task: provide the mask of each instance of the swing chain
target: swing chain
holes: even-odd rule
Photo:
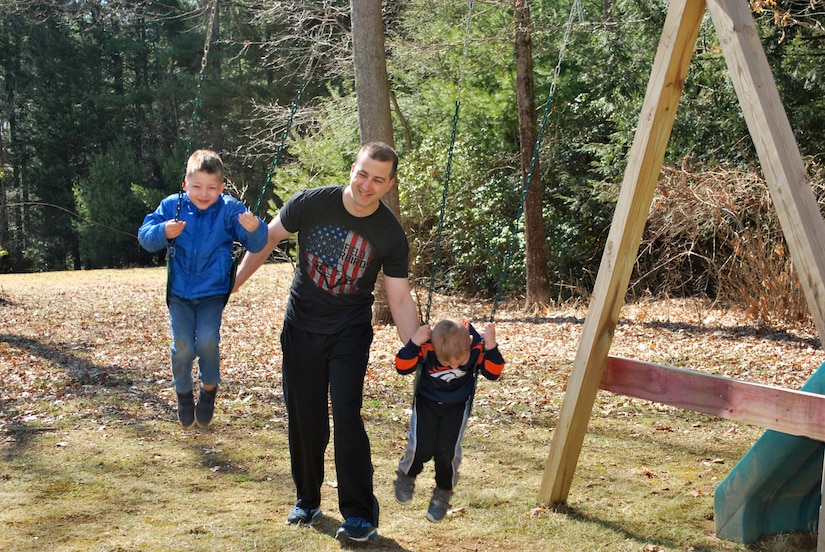
[[[541,122],[521,197],[518,210],[512,228],[504,265],[498,281],[497,290],[490,316],[490,322],[494,322],[494,317],[501,294],[505,278],[511,264],[515,241],[523,211],[538,158],[555,92],[556,87],[565,53],[568,44],[575,15],[579,14],[579,20],[584,19],[580,0],[575,0],[570,12],[560,48],[558,61],[555,67],[548,97],[545,105]]]
[[[446,203],[451,175],[452,162],[455,144],[460,105],[460,99],[465,67],[468,54],[468,45],[472,18],[473,0],[468,0],[467,5],[468,12],[466,18],[466,24],[463,50],[463,54],[457,87],[457,95],[451,129],[450,145],[449,145],[442,197],[436,235],[427,305],[424,322],[429,323],[430,313],[434,291],[443,225],[446,208]]]
[[[290,110],[290,114],[284,129],[281,135],[280,141],[274,157],[266,176],[265,182],[257,201],[254,213],[260,216],[260,207],[267,188],[271,183],[274,172],[278,163],[293,122],[303,92],[308,82],[308,72],[302,80],[295,98],[292,103]]]
[[[214,24],[216,19],[218,0],[213,0],[211,7],[209,21],[207,26],[202,58],[197,82],[196,91],[190,122],[186,148],[184,158],[186,163],[191,152],[197,115],[200,104],[200,100],[204,75],[208,59],[208,55],[210,50]],[[184,164],[184,176],[181,180],[177,207],[175,221],[179,221],[184,191],[184,182],[186,174],[186,168]]]

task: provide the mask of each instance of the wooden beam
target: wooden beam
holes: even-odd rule
[[[566,501],[615,328],[623,301],[672,129],[674,119],[705,8],[705,0],[672,0],[668,12],[654,62],[628,164],[598,274],[583,332],[552,443],[539,493],[539,501],[548,505]]]
[[[708,8],[719,38],[733,84],[758,155],[789,250],[821,341],[825,342],[825,225],[806,174],[804,164],[780,97],[747,1],[739,0],[709,0]]]
[[[793,435],[825,442],[825,395],[747,382],[717,375],[665,366],[631,359],[609,356],[601,388],[614,393],[635,397],[753,425]]]

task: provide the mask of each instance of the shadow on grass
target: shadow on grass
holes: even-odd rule
[[[378,536],[363,543],[347,539],[340,539],[339,542],[343,550],[361,550],[368,549],[372,552],[382,551],[393,551],[412,552],[411,549],[405,548],[399,544],[396,540],[382,535],[379,526]],[[329,516],[324,513],[317,522],[313,525],[312,529],[329,536],[334,539],[342,521],[335,517]]]
[[[81,354],[91,346],[82,343],[63,346],[57,346],[32,339],[11,334],[0,334],[0,342],[20,351],[26,370],[31,370],[30,360],[33,356],[47,362],[67,375],[64,381],[45,381],[41,384],[28,385],[40,392],[36,394],[29,393],[23,397],[8,397],[0,406],[8,421],[6,432],[13,437],[9,442],[19,447],[25,446],[33,435],[58,429],[33,418],[27,422],[27,412],[20,412],[18,405],[28,412],[27,401],[53,401],[58,389],[72,393],[90,401],[99,400],[99,407],[106,415],[131,421],[135,417],[119,405],[131,403],[142,406],[153,405],[162,411],[163,405],[157,396],[143,387],[134,387],[135,374],[117,365],[98,365],[86,359]]]
[[[616,523],[599,518],[567,505],[559,505],[553,511],[575,520],[590,524],[594,524],[619,535],[626,539],[631,540],[640,544],[653,544],[668,550],[678,548],[681,543],[668,539],[658,539],[650,540],[637,535]],[[755,543],[745,545],[748,550],[759,551],[806,552],[813,552],[817,550],[816,533],[796,533],[784,535],[763,535]],[[690,546],[689,550],[696,552],[715,552],[718,548],[712,545]]]
[[[814,348],[822,347],[820,339],[797,336],[784,329],[779,329],[759,324],[751,325],[726,326],[716,325],[700,325],[681,322],[659,321],[637,322],[620,318],[616,327],[637,326],[673,332],[683,332],[694,335],[705,335],[710,334],[723,339],[738,339],[743,337],[750,336],[770,341],[788,343],[796,343]],[[565,324],[580,325],[584,324],[585,318],[568,315],[567,316],[545,317],[521,317],[499,318],[497,322],[525,323],[538,325],[549,324],[561,325]]]
[[[71,349],[82,351],[91,347],[85,344],[76,344],[70,347],[58,347],[35,340],[10,334],[0,334],[0,342],[25,350],[28,354],[50,362],[65,370],[73,382],[78,385],[99,385],[109,388],[132,385],[133,379],[126,375],[126,371],[116,365],[97,365],[71,352]]]
[[[667,550],[678,549],[680,543],[670,539],[651,539],[632,532],[620,524],[599,518],[568,505],[558,505],[554,511],[575,520],[590,524],[597,525],[610,532],[621,536],[622,540],[627,540],[635,542],[641,545],[652,544]],[[710,547],[694,547],[689,548],[695,552],[712,552],[717,549]]]

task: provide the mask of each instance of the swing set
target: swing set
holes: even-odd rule
[[[822,526],[821,492],[825,426],[824,367],[818,370],[801,391],[759,385],[703,373],[609,356],[609,350],[659,175],[692,54],[706,7],[712,20],[792,256],[821,341],[825,342],[825,225],[807,177],[805,168],[747,3],[736,0],[673,0],[669,5],[630,156],[553,440],[538,497],[543,504],[560,504],[566,502],[597,391],[601,389],[760,426],[769,430],[716,489],[714,503],[717,536],[729,540],[750,543],[762,535],[813,530]],[[825,552],[825,534],[819,530],[818,551]]]
[[[728,540],[750,543],[762,535],[813,530],[825,523],[825,511],[821,509],[825,480],[825,363],[818,369],[799,392],[607,355],[645,224],[695,42],[706,6],[717,30],[728,67],[771,192],[821,340],[825,340],[825,224],[805,173],[804,166],[752,18],[745,4],[734,0],[677,0],[670,4],[620,195],[573,368],[539,492],[539,501],[547,505],[566,502],[597,391],[601,389],[763,427],[769,429],[715,490],[714,502],[717,536]],[[523,192],[519,213],[520,218],[540,146],[548,112],[578,1],[574,2]],[[443,220],[453,143],[451,139],[437,238],[436,253]],[[505,275],[503,271],[490,320],[494,315]],[[819,530],[818,551],[825,552],[825,535]],[[508,267],[514,243],[511,238],[504,270]],[[435,284],[431,281],[427,317]],[[458,117],[457,100],[452,137]],[[433,280],[436,271],[437,253],[433,263]],[[517,232],[518,217],[510,237]]]

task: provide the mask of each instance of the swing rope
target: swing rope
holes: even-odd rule
[[[178,197],[177,209],[175,219],[176,222],[180,220],[180,214],[182,206],[182,201],[184,193],[184,182],[186,174],[186,163],[191,152],[197,115],[200,104],[200,100],[204,75],[207,64],[208,56],[211,45],[213,30],[217,12],[218,0],[214,0],[211,7],[211,11],[207,28],[200,69],[198,75],[196,91],[190,122],[184,161],[184,176],[181,180]]]
[[[569,41],[574,15],[578,13],[580,21],[583,17],[580,0],[574,0],[565,31],[548,98],[545,104],[544,111],[523,192],[518,212],[513,228],[503,270],[499,280],[497,291],[489,321],[493,322],[497,305],[499,301],[506,273],[510,266],[514,242],[529,187],[536,164],[558,78],[563,60],[566,47]],[[443,223],[456,128],[460,101],[457,98],[449,152],[436,239],[431,280],[425,322],[429,324],[430,307],[431,307],[441,234]],[[467,412],[471,412],[476,391],[479,372],[484,361],[483,352],[473,369],[473,382],[472,389],[467,401]],[[413,409],[423,369],[424,358],[420,358],[416,371],[413,387]],[[465,35],[465,46],[460,79],[463,78],[464,63],[467,53],[467,39]],[[468,0],[468,9],[472,10],[472,0]],[[469,25],[470,15],[468,14],[467,36],[469,33]]]
[[[260,217],[260,210],[261,204],[276,168],[285,145],[286,140],[291,128],[303,91],[306,86],[311,70],[311,63],[309,63],[295,98],[292,103],[289,116],[286,124],[281,136],[279,144],[272,162],[270,166],[263,186],[257,200],[253,214]],[[236,243],[233,252],[233,261],[230,273],[230,295],[234,286],[236,278],[237,270],[242,258],[244,249],[242,245]]]
[[[437,228],[435,242],[430,283],[428,296],[428,300],[424,322],[429,324],[431,307],[435,284],[443,225],[446,208],[446,203],[451,175],[452,162],[454,150],[459,113],[461,92],[466,62],[468,55],[468,47],[473,7],[473,0],[468,0],[467,5],[468,12],[466,18],[466,25],[463,49],[463,54],[457,86],[457,94],[452,122],[450,142],[448,153]]]
[[[574,17],[578,13],[579,21],[583,20],[583,13],[580,0],[574,0],[567,22],[560,49],[557,63],[555,67],[548,97],[545,103],[543,114],[525,182],[516,216],[512,228],[504,265],[498,281],[496,294],[490,316],[490,322],[494,321],[497,306],[500,299],[506,275],[512,262],[512,255],[520,221],[523,214],[525,203],[536,165],[548,118],[566,49],[569,42]]]

